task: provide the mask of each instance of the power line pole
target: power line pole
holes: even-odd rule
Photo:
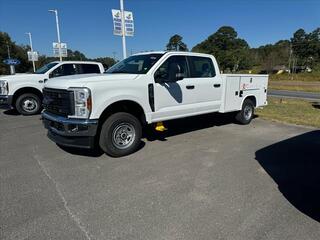
[[[58,14],[58,10],[56,9],[52,10],[49,10],[47,11],[55,13],[56,24],[57,34],[58,41],[59,55],[60,61],[62,61],[61,44],[60,35],[59,23]]]
[[[112,52],[113,56],[113,58],[116,62],[116,52],[114,51]]]
[[[10,55],[10,51],[9,44],[7,42],[7,47],[8,59],[11,59]]]
[[[125,22],[124,11],[124,7],[123,0],[120,0],[120,8],[121,14],[122,30],[122,38],[123,54],[123,58],[125,59],[127,57],[126,48],[125,30]]]
[[[35,67],[35,63],[33,53],[33,49],[32,38],[32,34],[29,32],[25,33],[29,36],[30,48],[31,48],[32,56],[33,71],[35,72],[36,71]]]
[[[10,73],[11,75],[15,74],[15,66],[13,65],[9,65],[10,67]],[[8,59],[11,59],[10,52],[10,48],[8,43],[7,41],[7,45],[6,43],[7,47]]]
[[[289,70],[289,74],[291,74],[291,68],[292,54],[293,50],[292,52],[292,46],[290,43],[290,48],[289,59],[288,66]]]

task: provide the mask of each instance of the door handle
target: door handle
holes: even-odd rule
[[[187,85],[186,88],[189,89],[194,89],[196,87],[193,85]]]
[[[222,85],[220,84],[215,84],[213,86],[216,88],[218,88]]]

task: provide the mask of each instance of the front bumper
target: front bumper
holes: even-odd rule
[[[49,113],[48,114],[45,110],[42,114],[42,120],[45,128],[48,129],[48,137],[57,144],[69,147],[87,148],[88,149],[94,147],[94,140],[97,132],[98,124],[98,120],[84,119],[71,119]]]
[[[5,109],[12,108],[13,98],[13,96],[11,95],[0,95],[0,109]]]

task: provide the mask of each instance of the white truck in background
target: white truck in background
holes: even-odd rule
[[[5,108],[13,108],[23,115],[31,115],[39,113],[42,108],[42,104],[41,104],[43,97],[41,92],[45,82],[51,79],[63,76],[79,74],[85,74],[102,73],[104,72],[104,68],[102,64],[98,62],[84,61],[61,61],[63,62],[55,61],[57,62],[52,62],[45,65],[32,74],[30,73],[19,74],[4,76],[0,78],[0,107]]]
[[[105,74],[93,76],[71,76],[49,81],[44,88],[44,110],[42,114],[44,126],[48,129],[48,137],[58,144],[71,147],[93,148],[97,142],[101,149],[110,156],[117,157],[127,155],[137,150],[142,134],[142,126],[163,121],[214,112],[224,113],[229,112],[235,112],[237,121],[242,124],[249,124],[253,117],[255,108],[265,106],[267,102],[267,95],[268,75],[228,74],[220,74],[216,59],[211,55],[188,52],[149,52],[133,55],[118,63],[106,71]]]

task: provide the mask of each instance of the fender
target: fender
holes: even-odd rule
[[[254,98],[256,102],[254,107],[258,106],[257,105],[257,99],[255,95],[252,94],[244,96],[241,102],[241,105],[240,105],[242,109],[243,103],[245,100],[246,99],[250,97],[253,97]]]
[[[150,107],[148,104],[144,104],[144,101],[143,101],[135,96],[129,95],[115,95],[117,96],[112,96],[101,103],[97,106],[94,107],[94,110],[91,114],[90,119],[99,119],[104,110],[114,103],[122,101],[130,101],[134,102],[139,105],[140,105],[144,112],[146,117],[146,121],[149,122],[151,121],[150,113],[151,111]],[[92,103],[95,104],[95,102]]]
[[[41,92],[42,92],[43,86],[38,83],[39,84],[28,82],[24,83],[14,83],[14,87],[13,85],[10,90],[10,85],[9,87],[10,95],[14,95],[17,91],[23,88],[33,88],[39,90]]]

